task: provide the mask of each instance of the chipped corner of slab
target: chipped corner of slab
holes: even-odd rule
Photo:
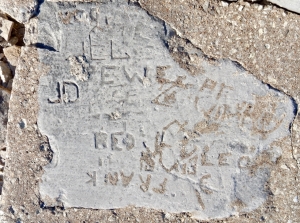
[[[51,67],[49,74],[40,78],[39,99],[40,109],[38,122],[41,132],[48,137],[54,154],[52,162],[46,167],[40,189],[42,195],[63,203],[67,207],[79,207],[101,209],[123,208],[130,205],[164,210],[170,212],[190,212],[200,219],[224,218],[241,211],[246,212],[253,211],[266,201],[268,193],[264,187],[270,176],[271,169],[282,152],[275,142],[290,134],[289,126],[294,116],[292,99],[282,93],[270,88],[228,60],[221,61],[217,64],[212,64],[196,53],[204,72],[193,75],[180,67],[164,44],[163,39],[167,40],[165,26],[152,18],[139,7],[125,4],[81,4],[76,7],[61,8],[55,3],[46,2],[41,8],[39,40],[46,48],[38,50],[41,61]]]

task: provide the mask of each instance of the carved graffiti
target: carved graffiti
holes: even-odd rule
[[[57,90],[58,94],[57,99],[48,99],[49,103],[55,104],[64,103],[72,103],[76,102],[79,98],[79,87],[75,82],[69,81],[64,81],[60,83],[59,81],[57,84]]]

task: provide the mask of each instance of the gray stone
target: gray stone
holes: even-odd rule
[[[281,155],[281,150],[274,142],[290,134],[289,127],[294,117],[294,105],[290,97],[262,83],[230,60],[211,61],[205,58],[200,50],[194,48],[188,52],[188,56],[201,63],[202,70],[195,73],[182,69],[183,65],[176,62],[172,55],[183,52],[182,47],[174,48],[171,55],[167,43],[176,34],[165,23],[151,17],[139,7],[119,2],[112,3],[104,1],[100,8],[97,4],[78,4],[75,10],[71,3],[63,4],[46,2],[42,5],[39,20],[39,34],[38,41],[43,48],[39,49],[39,55],[42,62],[50,67],[49,74],[40,78],[39,93],[40,109],[38,123],[40,131],[49,138],[50,149],[54,152],[52,162],[45,169],[40,191],[46,206],[59,205],[66,207],[77,207],[101,209],[123,208],[130,205],[164,210],[170,212],[192,212],[194,217],[204,219],[228,217],[239,212],[248,212],[257,208],[265,202],[268,196],[267,183],[273,166]]]
[[[270,2],[279,6],[287,9],[294,12],[299,13],[300,13],[300,1],[298,0],[267,0]]]

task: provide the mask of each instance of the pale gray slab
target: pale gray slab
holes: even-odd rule
[[[49,74],[40,79],[39,96],[40,110],[38,124],[41,132],[48,137],[54,156],[51,164],[46,167],[40,189],[43,198],[49,197],[63,203],[65,207],[78,207],[104,209],[121,208],[129,205],[159,209],[172,212],[192,212],[196,218],[203,219],[227,217],[240,211],[251,211],[263,204],[269,192],[265,186],[270,176],[271,167],[281,155],[281,149],[274,142],[290,134],[289,126],[294,116],[294,102],[286,95],[264,84],[229,60],[210,63],[203,58],[204,73],[194,76],[182,69],[172,58],[166,46],[166,41],[173,32],[163,23],[155,20],[139,7],[120,2],[108,2],[99,5],[83,3],[75,5],[70,3],[43,3],[39,20],[39,42],[45,49],[39,49],[40,60],[51,67]],[[195,50],[194,54],[202,58],[202,52]]]
[[[270,2],[275,4],[279,6],[287,9],[294,12],[299,13],[300,13],[300,0],[267,0]]]

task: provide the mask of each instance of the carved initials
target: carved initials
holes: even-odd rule
[[[69,81],[63,81],[62,84],[58,82],[57,87],[58,95],[57,99],[51,100],[53,99],[48,99],[49,103],[57,104],[60,103],[72,103],[76,102],[79,98],[79,87],[75,82]],[[67,90],[67,86],[74,88],[76,92],[74,97],[71,98],[70,96],[70,92],[68,91]]]

